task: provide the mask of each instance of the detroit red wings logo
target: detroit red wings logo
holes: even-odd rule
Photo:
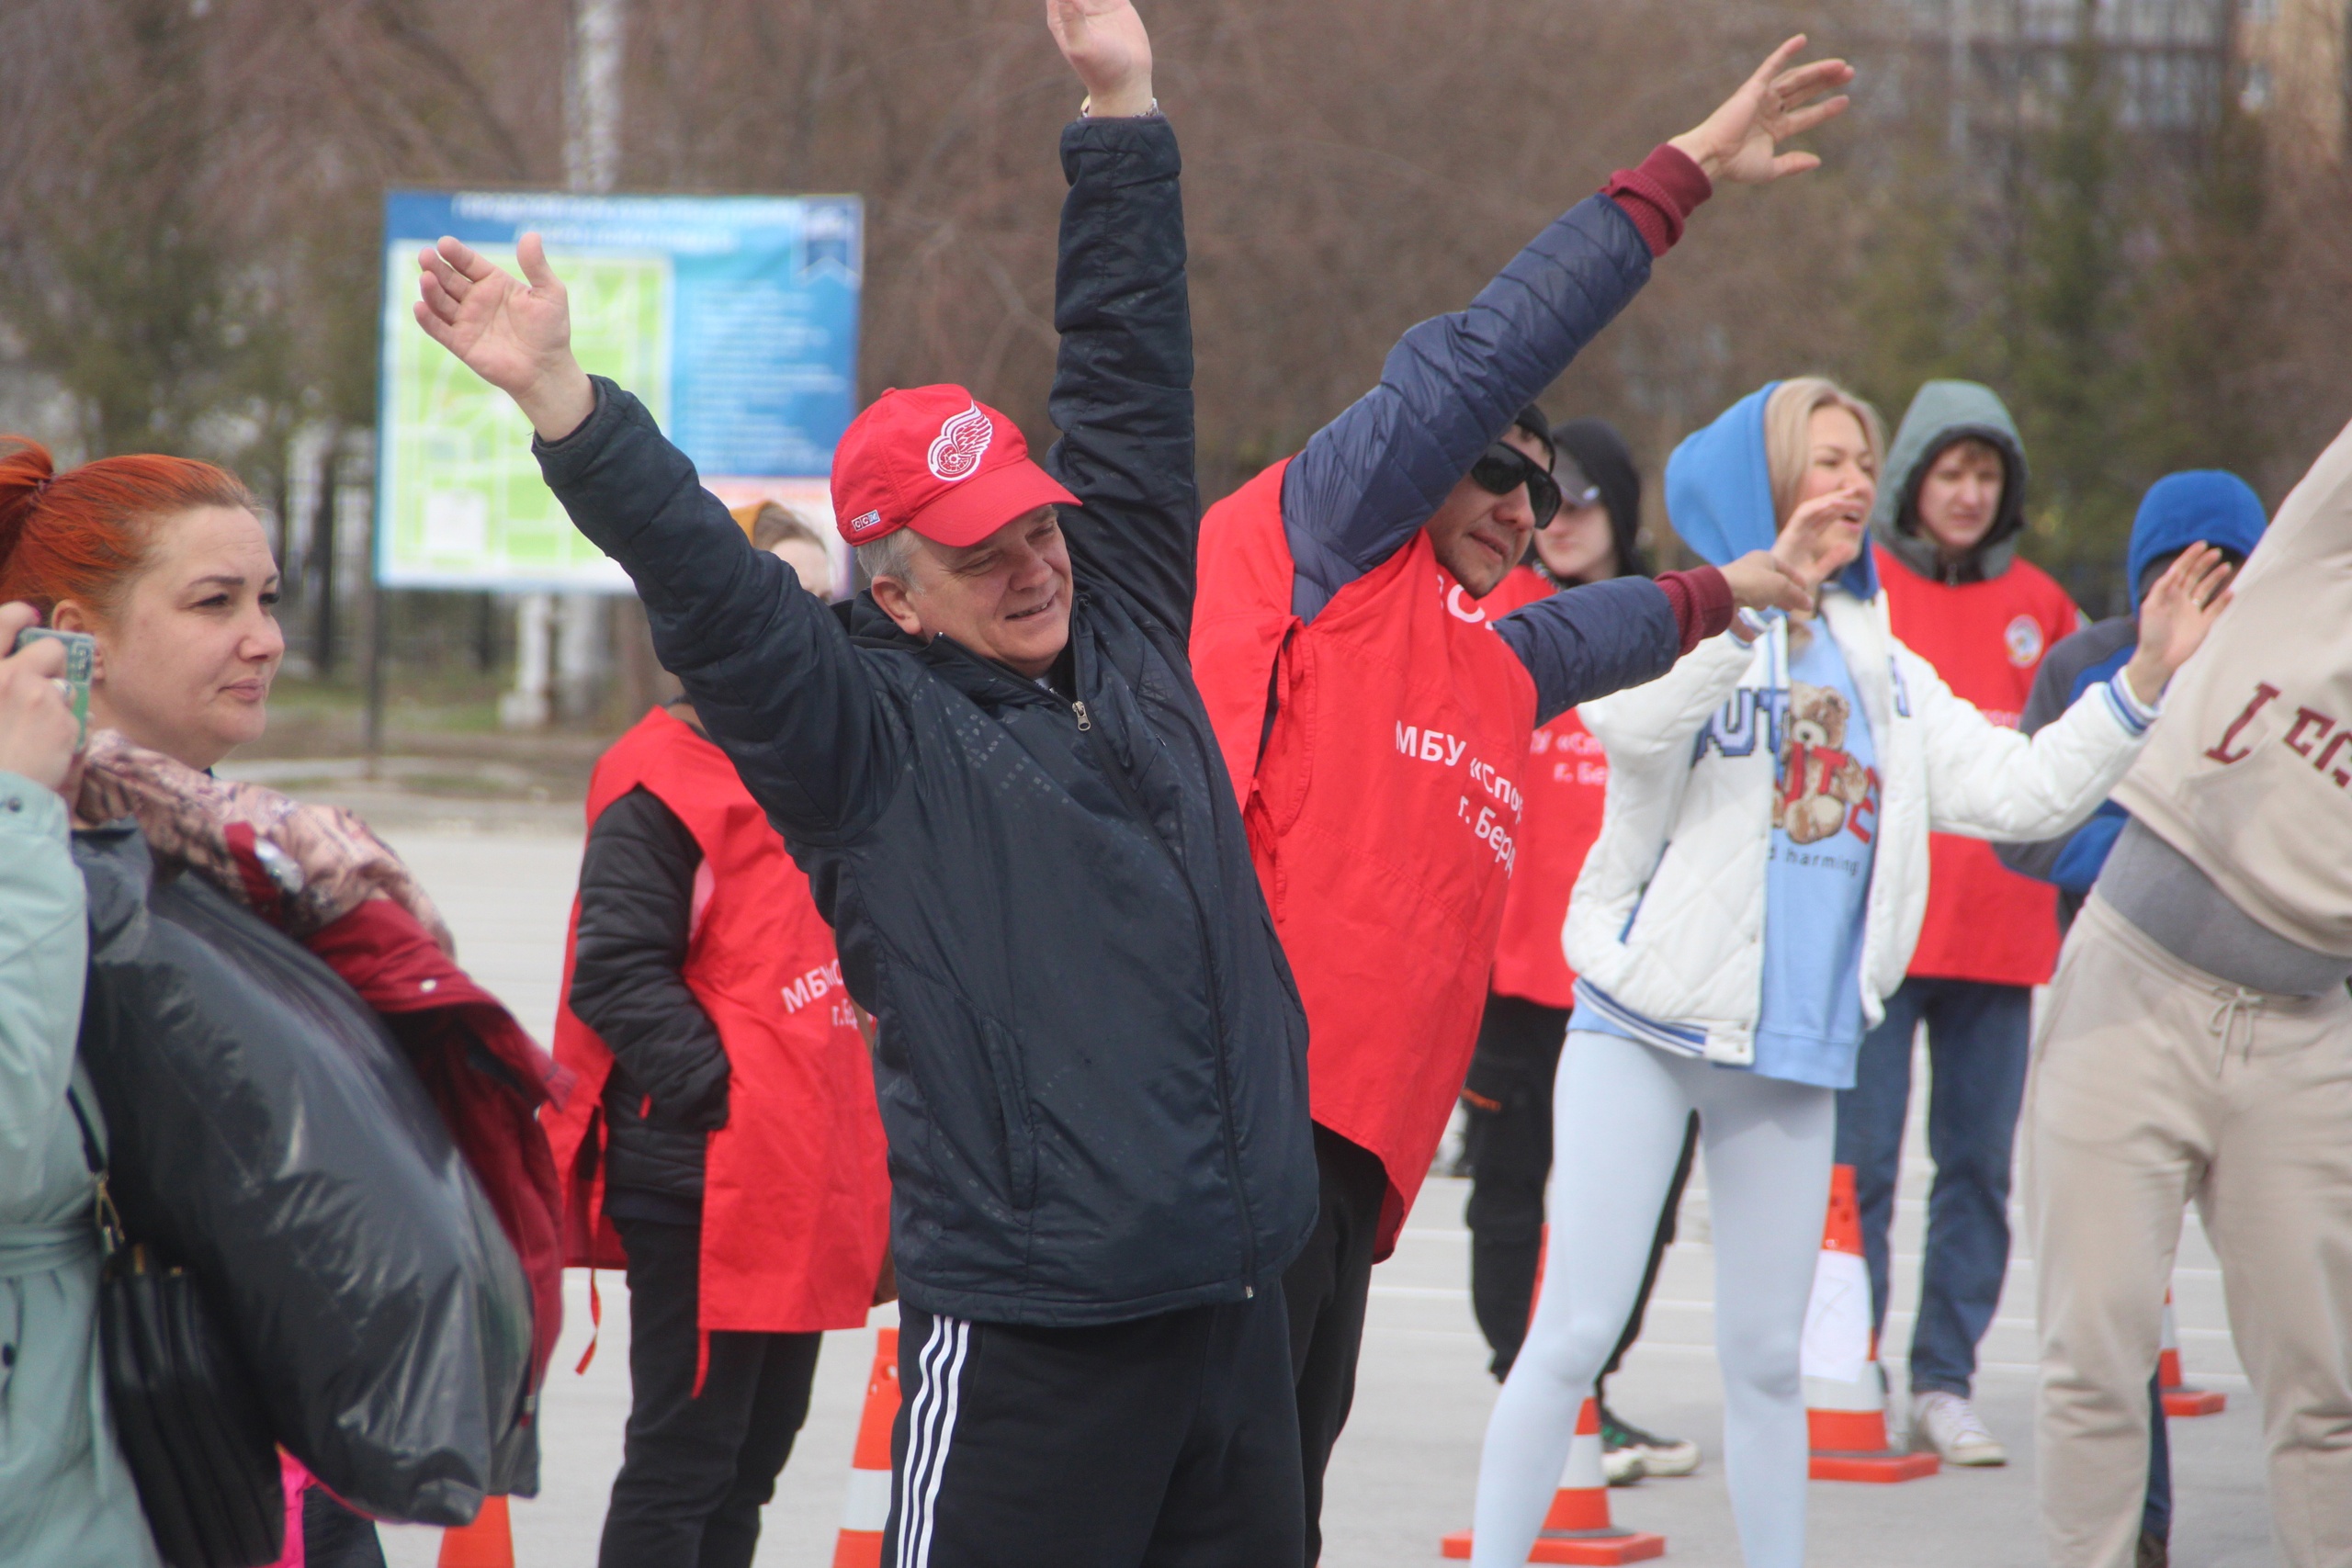
[[[928,452],[928,467],[936,479],[952,483],[967,479],[976,472],[993,438],[993,425],[988,415],[977,404],[945,421]]]

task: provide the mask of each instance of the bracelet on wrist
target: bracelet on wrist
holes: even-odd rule
[[[1102,117],[1108,118],[1151,118],[1159,117],[1159,107],[1155,95],[1145,108],[1136,115],[1125,117],[1110,116]],[[1091,119],[1094,118],[1091,97],[1090,93],[1082,101],[1079,108],[1079,118]]]

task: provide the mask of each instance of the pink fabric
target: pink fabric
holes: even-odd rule
[[[287,1511],[284,1549],[271,1568],[305,1568],[305,1551],[302,1524],[304,1494],[311,1482],[308,1471],[282,1448],[279,1451],[281,1476]]]

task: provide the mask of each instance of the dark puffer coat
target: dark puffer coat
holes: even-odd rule
[[[1065,679],[1048,690],[946,640],[910,640],[864,597],[839,615],[786,584],[784,563],[755,550],[636,400],[606,383],[586,424],[539,453],[546,476],[577,525],[629,570],[648,608],[657,649],[785,839],[835,931],[850,992],[880,1021],[875,1069],[894,1177],[892,1247],[904,1299],[931,1313],[1038,1325],[1092,1325],[1245,1297],[1273,1286],[1314,1224],[1317,1191],[1305,1078],[1306,1024],[1264,907],[1227,775],[1187,661],[1199,505],[1193,473],[1192,359],[1176,141],[1164,120],[1082,121],[1065,130],[1061,156],[1072,187],[1063,213],[1055,320],[1063,336],[1049,412],[1061,434],[1046,465],[1084,504],[1063,513],[1076,586]]]

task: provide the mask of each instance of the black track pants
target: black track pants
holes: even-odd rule
[[[1365,1319],[1369,1280],[1388,1179],[1377,1156],[1318,1124],[1313,1129],[1320,1179],[1320,1209],[1317,1229],[1284,1279],[1306,1511],[1304,1563],[1311,1567],[1319,1558],[1323,1482],[1329,1457],[1351,1406]]]
[[[1471,1234],[1471,1285],[1474,1313],[1493,1353],[1489,1370],[1498,1381],[1507,1374],[1526,1334],[1545,1220],[1545,1188],[1553,1156],[1553,1090],[1569,1013],[1521,998],[1490,994],[1463,1097],[1468,1112],[1465,1145],[1474,1182],[1464,1218]],[[1601,1376],[1604,1385],[1635,1339],[1667,1247],[1674,1240],[1676,1213],[1693,1163],[1698,1128],[1694,1113],[1659,1218],[1644,1279],[1625,1329]]]
[[[699,1227],[615,1215],[628,1259],[632,1404],[626,1429],[624,1463],[615,1481],[598,1560],[600,1568],[747,1568],[753,1559],[763,1507],[806,1416],[821,1334],[714,1332],[702,1393],[693,1393],[698,1354]]]
[[[1259,1568],[1299,1561],[1302,1493],[1283,1310],[1278,1292],[1238,1303],[1194,1308],[1098,1327],[1041,1328],[972,1322],[900,1306],[901,1408],[893,1433],[893,1499],[883,1554],[885,1568]]]

